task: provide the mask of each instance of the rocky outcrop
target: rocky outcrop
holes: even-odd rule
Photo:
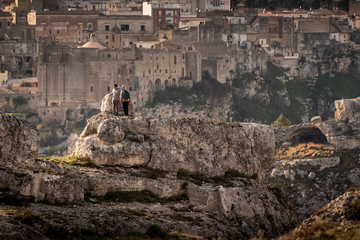
[[[344,99],[335,101],[335,106],[336,110],[334,116],[334,120],[344,121],[349,122],[356,122],[360,121],[360,98],[355,98],[357,99]]]
[[[355,239],[359,236],[360,228],[360,210],[359,206],[360,202],[360,188],[353,188],[324,206],[313,214],[307,219],[302,222],[296,229],[285,235],[277,238],[283,240],[289,240],[296,239],[300,240],[307,239],[315,239],[319,238],[326,239]]]
[[[267,236],[276,236],[291,229],[297,222],[297,216],[288,200],[280,191],[267,187],[260,182],[266,164],[273,154],[274,148],[274,140],[271,128],[264,125],[231,123],[215,123],[186,118],[162,121],[147,119],[124,119],[105,114],[99,114],[91,120],[74,149],[90,158],[87,166],[72,166],[71,161],[77,161],[80,157],[74,157],[65,165],[61,166],[53,162],[35,159],[35,153],[31,152],[18,160],[8,157],[7,162],[17,162],[18,168],[7,168],[6,162],[2,157],[0,168],[0,202],[16,212],[27,210],[24,217],[14,217],[20,226],[27,225],[14,235],[9,217],[0,218],[1,224],[9,230],[1,236],[10,240],[13,236],[25,239],[52,239],[55,233],[66,239],[87,235],[95,237],[120,236],[135,232],[142,235],[154,224],[167,233],[174,231],[200,236],[204,238],[241,239],[249,239],[260,230],[264,230]],[[21,139],[28,133],[25,128],[8,138]],[[33,202],[29,205],[10,200],[15,197]],[[2,156],[10,156],[9,148],[2,148]],[[12,126],[11,120],[6,126]],[[117,157],[112,157],[116,151]],[[93,163],[99,164],[94,168]]]
[[[337,120],[322,121],[319,117],[313,119],[311,123],[290,126],[283,128],[274,128],[277,145],[285,147],[294,146],[300,143],[320,143],[331,146],[334,150],[334,155],[330,157],[303,159],[284,159],[273,162],[266,174],[266,181],[283,189],[293,202],[301,219],[305,219],[314,211],[320,208],[328,202],[341,195],[350,187],[358,187],[360,182],[359,154],[360,140],[360,128],[359,128],[357,99],[345,99],[336,102],[337,110]]]
[[[89,120],[87,128],[83,132],[82,137],[75,145],[73,154],[82,157],[89,157],[92,163],[98,166],[118,166],[129,167],[142,166],[151,169],[175,173],[182,172],[209,177],[223,176],[226,172],[234,171],[249,177],[259,177],[263,175],[266,164],[271,160],[275,148],[273,131],[271,126],[246,123],[217,123],[190,118],[157,120],[153,119],[128,119],[106,116],[100,114]]]
[[[19,159],[24,160],[33,158],[37,156],[39,149],[39,136],[38,132],[34,126],[26,121],[20,120],[14,116],[2,114],[0,116],[0,159],[12,161],[11,160]]]

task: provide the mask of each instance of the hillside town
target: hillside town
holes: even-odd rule
[[[313,46],[326,45],[333,41],[354,44],[360,43],[360,1],[349,1],[349,13],[339,9],[277,9],[273,10],[252,8],[246,8],[244,4],[231,5],[230,0],[160,0],[154,1],[110,0],[84,1],[58,0],[47,1],[39,0],[2,0],[1,4],[0,23],[0,84],[0,100],[3,109],[7,107],[11,108],[19,97],[27,95],[27,107],[36,111],[42,119],[58,119],[66,118],[66,114],[59,114],[71,109],[80,109],[84,107],[100,109],[102,98],[111,91],[113,84],[125,85],[130,91],[132,98],[132,106],[135,111],[142,108],[152,97],[155,92],[171,86],[182,86],[189,87],[202,80],[202,73],[207,71],[211,77],[222,83],[228,83],[237,75],[249,72],[259,74],[267,71],[267,61],[277,66],[293,66],[311,57]]]

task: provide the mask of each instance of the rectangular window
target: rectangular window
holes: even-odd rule
[[[176,64],[176,56],[174,56],[174,64]]]
[[[57,30],[57,34],[61,33],[59,32],[61,31]]]
[[[112,42],[115,42],[115,35],[112,35]]]
[[[108,32],[110,27],[109,25],[105,25],[105,31]]]
[[[141,25],[141,31],[145,31],[145,25]]]
[[[127,24],[122,24],[120,30],[123,31],[129,31],[129,25]]]

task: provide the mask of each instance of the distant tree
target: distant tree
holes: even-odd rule
[[[280,114],[276,121],[271,125],[274,127],[285,127],[291,125],[291,124],[290,120],[286,118],[283,114]]]

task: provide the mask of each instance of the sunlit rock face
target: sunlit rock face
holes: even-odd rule
[[[52,232],[60,232],[68,238],[76,238],[84,233],[99,237],[111,236],[116,237],[132,233],[144,234],[150,226],[156,224],[165,232],[175,231],[205,238],[238,239],[249,239],[262,230],[269,237],[273,237],[292,229],[298,221],[297,216],[287,198],[279,191],[261,183],[263,172],[274,153],[274,133],[270,126],[240,123],[218,123],[189,118],[170,119],[162,120],[122,118],[106,114],[98,114],[89,120],[86,128],[74,147],[73,155],[87,157],[94,166],[62,165],[36,158],[39,144],[39,134],[34,127],[13,117],[2,116],[0,127],[3,131],[1,137],[8,145],[1,145],[0,178],[0,202],[5,201],[3,197],[26,199],[32,203],[21,208],[30,212],[35,220],[24,223],[19,220],[15,225],[12,216],[1,216],[0,223],[7,231],[0,233],[1,239],[52,239]],[[117,199],[130,196],[144,196],[146,200],[132,200],[121,201]],[[154,199],[146,202],[149,195]],[[109,202],[101,202],[110,197]],[[22,230],[18,232],[18,225]]]
[[[89,157],[94,164],[100,166],[122,166],[126,167],[143,166],[151,169],[177,173],[183,171],[192,174],[210,177],[222,176],[227,172],[234,171],[249,177],[261,178],[266,164],[274,155],[275,143],[273,130],[270,126],[250,123],[220,123],[205,121],[193,118],[165,119],[166,120],[121,118],[99,114],[88,121],[88,125],[75,145],[73,154],[78,156]]]
[[[0,159],[5,161],[6,160],[10,161],[16,159],[32,159],[36,157],[39,151],[39,145],[40,141],[39,134],[34,126],[26,121],[21,120],[13,116],[2,114],[0,114]]]

